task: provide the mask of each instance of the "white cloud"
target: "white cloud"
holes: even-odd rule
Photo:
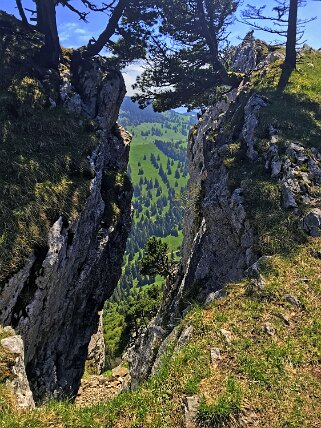
[[[68,22],[60,25],[58,29],[60,41],[64,47],[71,48],[76,48],[88,43],[88,41],[96,34],[92,34],[88,29],[81,27],[85,24],[81,23]]]
[[[135,83],[137,76],[141,74],[143,71],[143,64],[141,63],[135,63],[137,64],[132,64],[126,67],[123,71],[123,75],[126,85],[127,91],[127,95],[129,95],[130,96],[134,94],[134,90],[132,89],[132,85]]]

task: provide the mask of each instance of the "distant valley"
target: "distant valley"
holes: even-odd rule
[[[155,113],[151,106],[143,110],[139,109],[138,105],[132,102],[130,97],[125,97],[120,113],[119,121],[133,136],[130,155],[129,172],[134,188],[133,206],[134,210],[132,231],[127,243],[122,277],[111,301],[107,303],[104,315],[104,323],[107,327],[105,333],[105,338],[107,346],[107,358],[113,366],[114,359],[120,356],[128,339],[129,330],[132,330],[132,322],[144,323],[138,316],[143,309],[147,318],[153,314],[161,295],[163,280],[159,277],[153,278],[145,277],[140,274],[140,262],[142,258],[144,245],[151,236],[156,236],[168,244],[171,258],[178,259],[180,247],[183,239],[182,228],[184,213],[184,197],[188,180],[187,162],[186,153],[188,133],[193,124],[197,121],[196,115],[192,113],[181,114],[174,111],[170,111],[163,113]]]

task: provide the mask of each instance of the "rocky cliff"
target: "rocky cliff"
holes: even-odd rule
[[[170,345],[187,342],[189,335],[189,329],[182,331],[175,327],[193,305],[210,303],[225,296],[225,285],[237,282],[248,276],[252,276],[256,289],[264,288],[263,279],[259,273],[258,264],[266,256],[278,254],[290,254],[299,243],[305,242],[308,236],[320,236],[321,215],[319,192],[321,168],[320,153],[311,140],[307,142],[304,138],[290,134],[292,117],[281,118],[277,109],[286,102],[287,108],[295,101],[288,95],[277,94],[274,86],[277,81],[282,53],[254,39],[251,33],[244,41],[235,54],[233,70],[244,73],[244,80],[239,87],[219,99],[215,105],[207,110],[190,134],[188,150],[190,178],[189,188],[190,198],[186,213],[181,262],[175,282],[164,290],[164,299],[156,318],[142,334],[129,353],[133,387],[154,372]],[[302,51],[302,56],[310,54]]]
[[[209,108],[191,132],[189,142],[190,196],[186,206],[185,237],[181,261],[175,281],[166,285],[162,304],[156,318],[141,335],[129,353],[130,365],[134,387],[140,380],[150,378],[131,391],[118,395],[129,379],[126,369],[120,368],[108,379],[104,376],[84,379],[75,404],[54,401],[31,412],[17,413],[11,403],[10,395],[2,393],[4,381],[14,389],[19,386],[25,390],[18,398],[30,397],[21,363],[22,347],[11,328],[0,329],[0,396],[8,400],[0,400],[0,425],[6,428],[14,426],[87,426],[127,428],[133,426],[150,428],[243,427],[255,426],[265,428],[321,426],[321,311],[321,224],[320,220],[321,194],[321,114],[321,53],[305,47],[301,52],[298,69],[292,73],[288,87],[281,94],[276,88],[281,73],[282,53],[248,37],[236,52],[235,70],[244,74],[244,80],[238,89],[217,98],[216,104]],[[122,189],[122,175],[106,174],[104,183],[113,183],[107,219],[117,219],[121,211],[115,188]],[[71,106],[79,106],[79,93],[67,84]],[[63,368],[56,363],[57,378],[61,385],[63,373],[71,374],[71,367]],[[75,306],[79,308],[86,291],[77,294],[78,283],[82,285],[82,275],[75,287],[75,293],[80,299]],[[51,354],[59,357],[46,341],[50,353],[45,360],[51,362]],[[53,290],[49,295],[51,304],[59,300]],[[78,346],[80,339],[76,330],[71,342]],[[45,147],[40,128],[37,135],[40,139],[43,155]],[[43,272],[49,272],[46,264],[37,276],[37,285]],[[68,114],[68,125],[72,127],[76,117]],[[22,167],[20,158],[15,158],[15,168]],[[62,356],[74,355],[59,348]],[[12,126],[3,141],[14,133]],[[83,244],[78,257],[88,249]],[[55,327],[51,325],[54,340],[57,336]],[[83,328],[81,311],[78,327]],[[40,286],[35,295],[45,293]],[[72,312],[62,311],[62,315],[72,316]],[[57,233],[60,243],[65,235]],[[80,134],[77,148],[82,149]],[[62,257],[62,267],[66,266],[66,258]],[[103,202],[109,201],[103,191]],[[49,374],[38,379],[51,379]],[[57,161],[53,156],[52,170]],[[44,310],[50,312],[44,300]],[[60,294],[64,288],[58,283]],[[11,114],[10,121],[18,120]],[[66,319],[66,330],[71,330]],[[41,326],[35,326],[42,335]],[[78,204],[72,207],[78,212]]]
[[[1,131],[4,145],[11,125],[11,136],[19,132],[20,123],[24,130],[9,144],[20,157],[13,162],[19,169],[24,162],[25,182],[16,184],[22,203],[28,198],[29,217],[21,222],[20,237],[25,231],[23,222],[34,221],[39,229],[29,226],[35,235],[27,233],[20,251],[4,239],[5,249],[1,256],[2,280],[0,295],[0,325],[13,326],[24,342],[26,371],[35,400],[40,401],[47,397],[75,396],[83,373],[90,340],[99,325],[99,312],[118,282],[127,237],[131,224],[131,185],[126,173],[129,153],[130,136],[116,124],[119,108],[125,93],[125,86],[121,73],[109,69],[105,60],[97,59],[81,64],[71,72],[68,51],[58,73],[53,70],[42,70],[35,59],[42,44],[42,37],[35,32],[28,32],[14,19],[2,14],[0,19],[1,41],[1,66],[5,77],[1,87],[1,95],[5,102],[2,113]],[[23,187],[33,170],[44,168],[26,192]],[[5,258],[9,256],[16,263],[9,270]],[[5,187],[10,188],[10,177],[2,177]],[[18,206],[7,212],[15,219]],[[43,132],[48,116],[51,125]],[[54,204],[59,192],[61,205]],[[42,233],[41,242],[36,232],[40,229]],[[26,126],[38,121],[38,127]],[[27,147],[27,138],[35,142]],[[39,207],[31,213],[30,206]],[[24,146],[20,148],[21,139],[25,140]],[[67,191],[73,186],[74,193]]]

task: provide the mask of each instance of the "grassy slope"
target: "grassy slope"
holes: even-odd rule
[[[87,157],[98,143],[94,123],[71,113],[59,107],[50,110],[48,96],[57,97],[57,76],[54,72],[50,74],[40,83],[35,76],[41,74],[33,60],[41,47],[40,36],[35,32],[28,32],[12,17],[0,12],[0,28],[7,36],[0,38],[0,168],[0,286],[23,265],[26,257],[30,256],[33,249],[41,249],[46,246],[47,235],[50,227],[63,213],[68,221],[74,219],[81,209],[89,190],[89,184],[92,173]],[[7,27],[13,26],[14,32],[2,30]]]
[[[176,352],[169,351],[164,358],[160,371],[149,381],[143,384],[133,393],[128,392],[108,403],[80,410],[67,403],[53,403],[30,414],[17,416],[8,413],[0,418],[1,427],[82,427],[87,428],[120,427],[127,428],[150,427],[157,428],[180,427],[182,422],[182,396],[198,393],[203,399],[198,412],[204,426],[220,427],[230,426],[241,416],[257,420],[259,427],[305,428],[318,428],[321,423],[321,315],[320,311],[321,295],[320,260],[311,255],[311,250],[321,250],[321,240],[317,239],[309,245],[300,247],[295,255],[283,258],[275,256],[263,270],[266,281],[266,288],[263,294],[253,294],[247,281],[229,286],[228,297],[217,302],[208,309],[196,308],[185,318],[180,328],[190,323],[194,328],[189,343]],[[210,350],[213,346],[221,349],[221,358],[217,366],[210,363]],[[296,296],[300,303],[299,307],[291,305],[285,298],[289,294]],[[231,345],[227,344],[221,332],[222,328],[232,333]],[[263,329],[267,322],[275,329],[275,336],[269,336]]]
[[[182,426],[182,400],[185,395],[198,394],[201,398],[198,416],[202,426],[216,427],[235,426],[240,418],[256,421],[257,426],[264,428],[318,428],[321,424],[321,275],[321,238],[316,238],[303,244],[296,243],[289,252],[279,250],[275,247],[274,255],[264,264],[262,273],[265,279],[265,290],[261,292],[252,287],[250,279],[229,285],[227,297],[214,303],[210,308],[196,308],[186,316],[180,325],[180,329],[189,324],[193,325],[192,337],[184,347],[174,352],[169,350],[158,373],[134,392],[128,392],[108,403],[80,410],[67,403],[53,403],[28,415],[7,414],[0,419],[2,427],[30,427],[53,426],[62,427],[173,428]],[[310,129],[301,130],[300,124],[293,123],[290,117],[278,115],[279,102],[286,100],[288,112],[303,107],[296,104],[297,99],[308,101],[304,114],[311,119],[320,136],[320,120],[318,103],[320,99],[321,53],[315,53],[300,65],[301,70],[293,74],[289,88],[282,99],[270,88],[271,110],[263,113],[268,125],[273,119],[285,138],[290,138],[293,128],[297,129],[296,136],[302,135],[303,140]],[[216,365],[211,363],[210,349],[215,347],[221,349],[221,358]],[[231,343],[227,344],[221,329],[231,332]],[[298,305],[290,303],[288,295],[296,297]],[[275,330],[271,336],[266,331],[267,325]],[[313,69],[309,64],[313,62]]]
[[[86,158],[98,141],[94,133],[90,133],[79,126],[79,118],[69,114],[62,109],[56,109],[51,111],[47,109],[34,112],[27,118],[13,118],[9,116],[0,121],[0,129],[3,154],[0,158],[0,198],[1,202],[0,217],[0,283],[18,269],[35,248],[45,247],[49,229],[55,220],[63,213],[68,220],[74,219],[82,208],[89,191],[89,179],[82,171],[90,166]]]
[[[321,129],[321,51],[307,51],[298,61],[297,71],[294,72],[290,80],[290,84],[283,95],[279,95],[271,88],[275,87],[279,74],[279,70],[277,66],[272,67],[271,73],[258,83],[262,91],[268,98],[270,102],[267,108],[263,109],[261,113],[261,127],[263,128],[270,124],[277,128],[280,136],[286,140],[297,141],[309,147],[315,147],[321,150],[321,141],[320,137]]]
[[[162,195],[168,195],[168,188],[163,182],[160,177],[157,169],[150,163],[150,155],[154,154],[156,158],[161,158],[158,162],[163,168],[165,172],[168,159],[172,160],[154,145],[154,139],[160,139],[166,142],[171,142],[182,141],[182,147],[187,147],[187,137],[182,134],[182,126],[189,124],[190,117],[182,115],[176,115],[177,122],[168,122],[169,125],[178,127],[179,132],[175,132],[173,129],[167,128],[165,123],[164,127],[159,123],[145,123],[135,126],[128,126],[128,131],[133,134],[133,139],[131,145],[129,164],[131,169],[131,177],[133,185],[138,185],[141,177],[148,180],[153,180],[158,179],[162,191]],[[169,187],[176,191],[178,198],[182,191],[186,188],[188,178],[181,175],[180,179],[175,179],[174,174],[178,166],[179,161],[175,161],[172,167],[172,174],[167,176],[169,181]],[[174,251],[179,250],[182,240],[182,232],[179,230],[179,237],[170,235],[163,239],[169,244],[169,249]],[[168,209],[166,206],[163,211],[159,213],[155,216],[151,216],[150,222],[157,222],[157,217],[165,213]],[[140,188],[140,196],[146,197],[147,193],[146,185],[143,184]],[[151,190],[153,203],[156,203],[159,197],[156,197],[156,189]],[[163,134],[160,136],[154,136],[151,131],[153,127]],[[141,219],[141,215],[134,215],[134,220],[137,224]],[[142,137],[141,133],[150,131],[150,135]],[[139,168],[145,172],[143,176],[138,175]],[[178,186],[174,187],[176,182],[178,182]],[[139,162],[141,166],[137,166]]]
[[[158,173],[158,170],[150,163],[150,155],[153,154],[157,157],[161,157],[159,163],[166,173],[166,166],[168,159],[171,159],[155,146],[153,141],[158,138],[166,142],[187,141],[187,137],[179,132],[177,133],[170,129],[162,128],[160,124],[156,123],[147,123],[133,127],[129,127],[129,132],[134,133],[134,135],[131,147],[130,158],[131,176],[133,184],[138,184],[141,176],[137,174],[140,168],[144,171],[143,179],[154,180],[157,178],[161,186],[163,192],[162,195],[168,195],[168,188],[162,181]],[[174,165],[171,166],[172,174],[168,175],[169,185],[179,194],[181,189],[185,189],[187,182],[187,178],[182,176],[178,179],[175,179],[174,174],[178,165],[178,161],[174,161]],[[152,127],[164,133],[159,137],[151,135],[147,136],[141,136],[141,132],[146,132],[150,131]],[[141,188],[141,195],[146,197],[146,187],[144,184]],[[157,201],[155,188],[152,190],[153,202]],[[139,222],[140,217],[134,217],[136,222]],[[175,182],[178,181],[178,187],[175,188]],[[188,118],[182,116],[188,122]],[[144,155],[146,156],[146,160],[144,160]],[[141,165],[139,168],[138,164],[139,162]],[[152,216],[152,221],[155,220]]]

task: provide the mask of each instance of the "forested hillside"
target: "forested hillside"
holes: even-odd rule
[[[148,321],[157,309],[161,295],[163,282],[161,277],[152,278],[140,275],[140,263],[142,259],[144,246],[151,236],[155,236],[167,243],[172,259],[178,259],[183,236],[182,231],[182,226],[184,214],[184,200],[188,178],[186,150],[188,134],[191,127],[196,121],[196,115],[190,114],[180,114],[172,110],[164,113],[155,113],[151,106],[143,110],[138,107],[137,103],[133,103],[129,97],[125,97],[121,110],[119,121],[133,136],[129,166],[129,171],[134,189],[133,207],[134,211],[134,221],[131,234],[127,244],[122,277],[111,302],[107,302],[104,317],[106,327],[105,336],[107,347],[107,362],[113,366],[114,357],[119,357],[128,341],[129,333]]]

